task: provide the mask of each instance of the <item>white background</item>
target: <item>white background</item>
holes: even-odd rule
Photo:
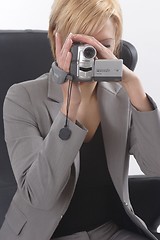
[[[158,106],[160,106],[160,98],[159,94],[160,80],[160,25],[160,0],[145,1],[147,0],[120,0],[123,12],[124,24],[123,39],[129,41],[136,46],[138,53],[138,63],[135,71],[141,79],[146,92],[150,94],[156,101]],[[0,29],[48,29],[48,21],[51,7],[53,0],[0,0]],[[142,174],[138,166],[133,158],[131,158],[130,165],[130,174]]]

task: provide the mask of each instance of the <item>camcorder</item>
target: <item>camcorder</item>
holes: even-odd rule
[[[87,44],[78,43],[74,43],[71,49],[72,57],[70,68],[70,74],[73,78],[73,81],[78,82],[101,81],[110,82],[114,82],[121,81],[122,79],[122,72],[123,60],[121,59],[97,59],[97,53],[96,49],[92,46]]]
[[[71,61],[69,74],[58,67],[57,63],[55,62],[52,63],[52,71],[55,83],[62,84],[69,79],[75,82],[85,82],[94,81],[101,82],[99,81],[110,82],[114,82],[121,81],[122,79],[122,74],[123,60],[121,59],[98,59],[97,57],[97,53],[96,49],[92,46],[87,44],[78,43],[74,43],[72,47],[71,48],[72,57]]]

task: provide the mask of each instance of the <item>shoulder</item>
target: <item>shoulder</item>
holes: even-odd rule
[[[50,121],[50,117],[48,114],[48,112],[46,104],[48,96],[48,88],[49,74],[47,73],[35,79],[27,81],[12,85],[9,89],[5,98],[3,106],[3,113],[4,119],[9,119],[13,121],[15,124],[16,120],[18,122],[24,122],[30,125],[35,126],[39,126],[39,131],[41,128],[41,135],[45,136],[48,131],[51,124]],[[44,121],[45,125],[46,126],[41,126],[40,123]]]
[[[7,93],[7,95],[13,94],[17,94],[22,96],[25,92],[29,94],[27,95],[32,95],[32,94],[40,96],[41,95],[47,95],[48,84],[49,74],[47,73],[45,74],[44,74],[35,79],[26,81],[12,85],[9,89]]]
[[[35,79],[22,82],[14,84],[9,88],[5,98],[5,101],[8,100],[21,104],[25,103],[26,104],[31,102],[42,101],[46,98],[47,98],[48,86],[49,73],[45,73],[47,74],[44,74]]]

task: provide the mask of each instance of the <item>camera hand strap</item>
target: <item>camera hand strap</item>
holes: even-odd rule
[[[68,127],[68,116],[70,104],[71,94],[73,81],[71,80],[69,80],[68,91],[67,95],[67,99],[66,114],[66,119],[64,127]]]
[[[52,68],[53,78],[56,83],[61,84],[62,84],[68,80],[68,76],[70,76],[69,74],[60,68],[58,66],[56,62],[53,62],[52,64]]]
[[[71,130],[69,129],[68,122],[68,116],[70,104],[71,96],[73,82],[71,78],[69,78],[68,90],[67,95],[67,99],[66,114],[65,124],[64,127],[60,130],[59,135],[59,137],[63,140],[68,140],[70,138],[71,134]]]

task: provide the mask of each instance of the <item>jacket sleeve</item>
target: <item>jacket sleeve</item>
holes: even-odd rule
[[[130,154],[134,155],[135,158],[143,173],[150,176],[160,176],[160,113],[155,103],[152,99],[152,98],[148,96],[148,98],[153,106],[153,111],[146,112],[142,112],[138,111],[132,106],[132,118],[131,123],[132,121],[130,132]]]
[[[5,138],[12,167],[17,183],[18,189],[26,201],[33,206],[42,209],[48,209],[54,206],[55,201],[56,201],[69,181],[73,172],[71,168],[86,135],[86,129],[74,123],[69,120],[69,126],[72,134],[68,140],[62,140],[59,136],[60,129],[64,126],[65,116],[60,112],[59,112],[48,133],[45,139],[41,136],[29,96],[25,88],[20,84],[15,84],[9,89],[4,102],[4,110],[3,114],[4,118],[4,122]]]

